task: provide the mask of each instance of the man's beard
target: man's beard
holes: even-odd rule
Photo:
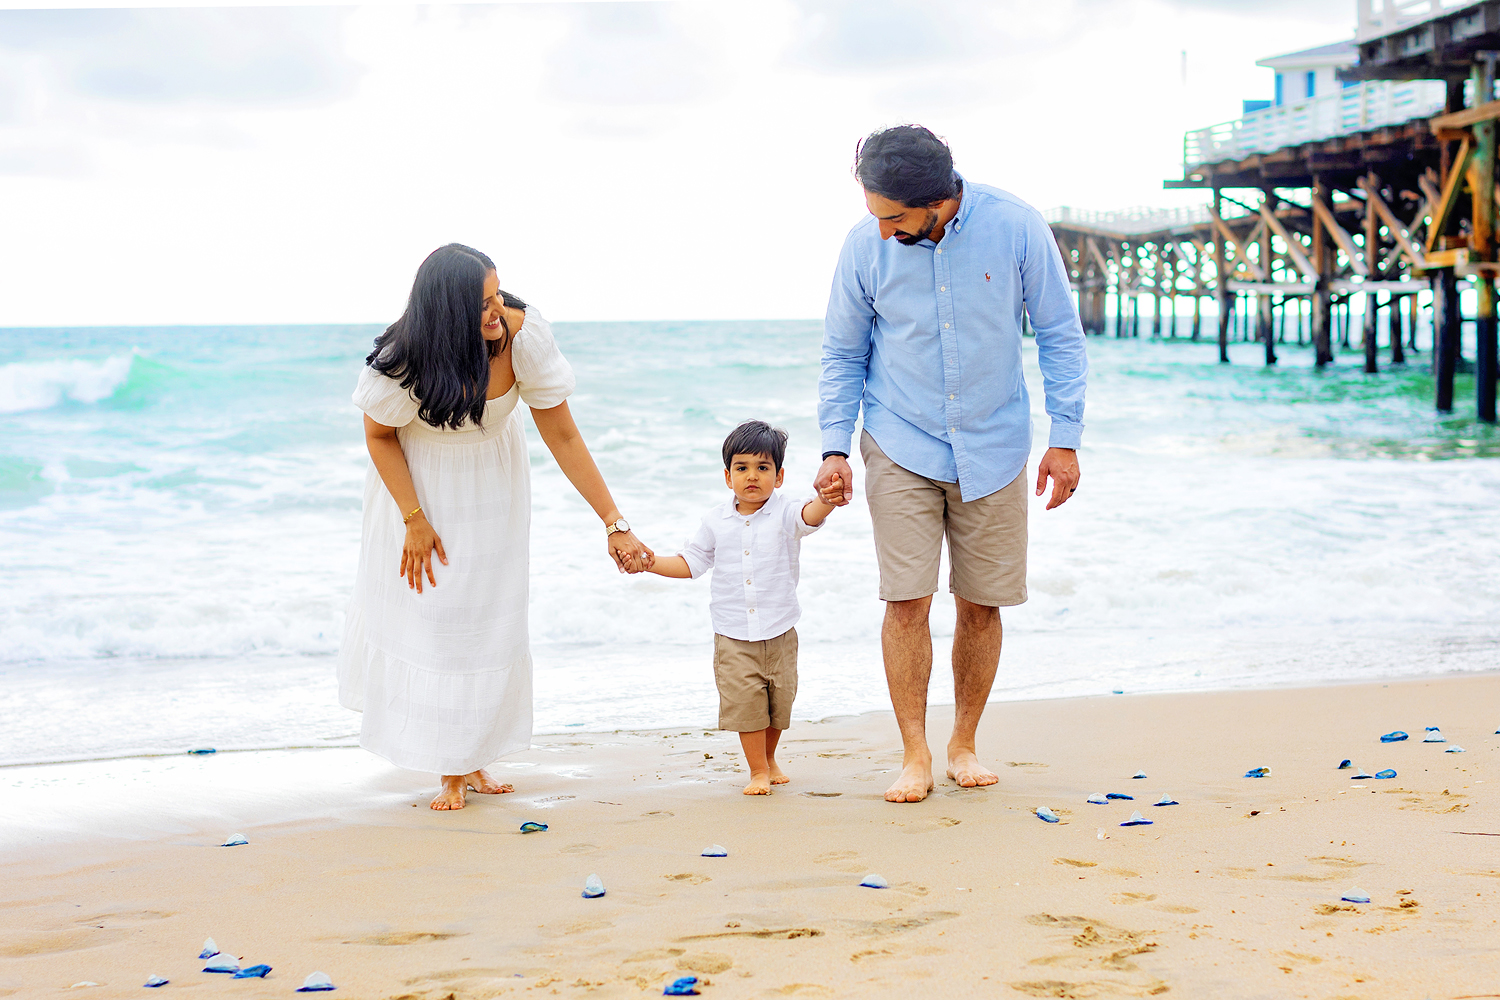
[[[928,216],[919,232],[915,235],[905,234],[898,230],[894,235],[898,242],[908,246],[912,246],[928,238],[937,225],[938,215],[937,210],[929,210]]]

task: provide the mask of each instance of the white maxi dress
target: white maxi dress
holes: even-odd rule
[[[519,403],[544,410],[561,404],[575,388],[573,371],[557,349],[547,322],[531,307],[511,346],[517,385],[486,404],[482,427],[467,423],[457,430],[433,427],[417,417],[419,402],[397,382],[365,366],[352,399],[373,420],[395,428],[423,511],[442,541],[450,564],[434,566],[438,585],[416,593],[398,573],[405,535],[401,512],[371,462],[364,487],[362,542],[354,593],[348,609],[338,666],[341,705],[363,713],[360,745],[401,767],[437,774],[464,775],[529,746],[532,734],[532,673],[528,628],[530,499],[529,462]]]

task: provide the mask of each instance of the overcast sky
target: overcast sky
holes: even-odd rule
[[[1255,59],[1351,37],[1356,0],[702,0],[482,5],[19,10],[1,1],[0,58],[0,326],[195,323],[389,322],[399,313],[418,262],[438,244],[461,240],[495,258],[504,284],[556,319],[760,318],[821,316],[838,245],[865,208],[849,171],[855,139],[882,125],[918,121],[947,138],[966,177],[1005,188],[1042,209],[1064,204],[1105,210],[1202,198],[1161,189],[1162,179],[1181,175],[1181,132],[1238,116],[1240,99],[1270,97],[1272,76]]]

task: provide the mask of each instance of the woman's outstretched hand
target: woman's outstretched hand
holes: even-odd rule
[[[635,574],[648,570],[654,563],[654,553],[634,536],[633,532],[617,532],[608,534],[608,549],[621,573]]]
[[[409,588],[414,588],[418,593],[422,592],[424,571],[429,583],[435,587],[436,583],[434,572],[435,561],[432,554],[446,566],[448,562],[440,537],[435,532],[423,513],[418,512],[408,524],[402,554],[399,574],[406,577]]]

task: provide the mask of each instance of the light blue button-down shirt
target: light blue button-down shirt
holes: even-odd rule
[[[1030,403],[1022,365],[1022,316],[1025,309],[1035,333],[1050,428],[1049,446],[1076,449],[1081,440],[1087,366],[1085,338],[1072,298],[1069,276],[1049,227],[1035,209],[1001,189],[965,182],[957,216],[947,225],[940,243],[925,240],[911,246],[880,238],[878,219],[867,217],[851,230],[840,254],[825,321],[819,411],[823,451],[849,454],[856,421],[863,403],[864,426],[886,454],[901,467],[933,480],[958,483],[964,501],[982,498],[1010,484],[1025,466],[1031,447]]]

